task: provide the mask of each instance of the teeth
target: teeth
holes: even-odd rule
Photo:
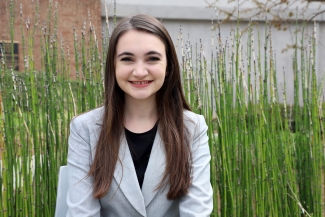
[[[139,85],[140,84],[146,84],[150,82],[147,81],[133,81],[132,83]]]

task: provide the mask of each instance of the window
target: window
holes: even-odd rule
[[[0,59],[4,58],[5,63],[7,67],[8,68],[12,67],[13,69],[18,71],[19,69],[19,63],[18,48],[18,44],[17,42],[13,42],[13,57],[12,54],[12,43],[8,41],[0,41]],[[14,62],[13,65],[13,67],[12,64],[12,57]]]

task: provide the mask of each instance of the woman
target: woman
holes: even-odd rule
[[[212,190],[210,182],[210,154],[208,144],[207,127],[203,116],[195,114],[191,111],[184,98],[181,85],[180,71],[174,46],[168,32],[160,22],[154,18],[146,15],[137,15],[132,17],[124,18],[116,27],[111,36],[106,63],[105,80],[105,106],[90,111],[74,118],[70,125],[68,164],[69,177],[69,189],[67,200],[69,210],[67,216],[79,217],[86,216],[155,216],[209,216],[212,210]]]

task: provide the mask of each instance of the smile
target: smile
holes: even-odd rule
[[[129,81],[132,86],[136,88],[145,88],[149,86],[152,82],[152,80],[149,80],[145,81]]]
[[[152,81],[130,81],[131,83],[136,85],[147,84],[151,82]]]

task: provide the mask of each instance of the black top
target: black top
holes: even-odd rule
[[[157,124],[155,124],[155,126],[150,130],[146,132],[142,133],[134,133],[125,128],[125,134],[131,154],[135,168],[140,188],[142,188],[143,180],[144,180],[144,176],[148,163],[155,136],[157,131]]]

